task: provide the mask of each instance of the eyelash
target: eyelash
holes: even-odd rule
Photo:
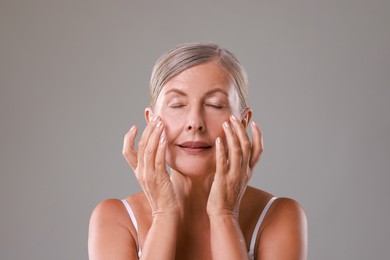
[[[173,104],[169,107],[174,108],[180,108],[186,106],[183,104]]]
[[[209,107],[216,109],[222,109],[225,107],[222,105],[207,104],[204,106]],[[184,104],[172,104],[170,107],[174,109],[181,108],[185,106]]]
[[[206,105],[207,107],[211,107],[217,109],[221,109],[224,107],[221,105],[207,104]]]

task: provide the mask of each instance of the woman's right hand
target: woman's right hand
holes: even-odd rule
[[[142,188],[148,200],[151,207],[153,216],[163,213],[178,213],[179,208],[179,204],[175,194],[174,188],[166,168],[166,159],[165,157],[167,144],[164,129],[164,125],[159,117],[154,117],[148,124],[143,133],[138,144],[138,151],[135,150],[134,145],[135,138],[138,131],[137,127],[133,126],[125,136],[124,138],[123,155],[135,173],[136,177]]]

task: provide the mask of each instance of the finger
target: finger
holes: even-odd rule
[[[128,132],[126,134],[124,138],[124,141],[122,153],[126,160],[129,164],[133,170],[137,167],[137,151],[135,151],[134,146],[134,141],[136,136],[138,132],[138,128],[136,126],[132,126]]]
[[[217,177],[227,173],[227,162],[225,148],[224,144],[221,137],[217,137],[216,142],[215,140],[216,154],[216,178],[219,178]]]
[[[252,170],[256,164],[258,162],[263,151],[263,138],[260,127],[254,121],[249,125],[251,126],[252,136],[252,143],[251,156],[249,164],[249,166]]]
[[[144,167],[144,157],[145,149],[148,143],[150,136],[159,120],[159,116],[155,116],[148,124],[142,134],[138,144],[138,166],[142,168]]]
[[[166,138],[164,130],[160,136],[160,137],[158,145],[157,150],[155,157],[155,168],[157,172],[162,172],[166,173],[166,144],[167,146]]]
[[[147,144],[144,151],[144,160],[145,174],[148,175],[153,174],[155,170],[155,162],[156,154],[159,143],[160,138],[164,128],[164,123],[160,120],[158,120],[150,136]],[[147,177],[149,176],[144,176]]]
[[[223,123],[223,127],[226,137],[227,141],[228,151],[229,169],[233,169],[233,172],[240,171],[241,165],[242,153],[240,145],[236,135],[233,130],[230,123],[229,122],[225,122]]]
[[[245,167],[247,167],[251,151],[251,143],[245,128],[243,124],[233,115],[230,118],[230,120],[234,129],[239,142],[239,144],[241,148],[242,158],[241,163],[241,167],[247,168]]]

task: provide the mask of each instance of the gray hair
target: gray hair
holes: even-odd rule
[[[171,79],[182,72],[194,66],[213,61],[225,71],[229,77],[239,97],[239,109],[241,113],[248,108],[248,84],[247,75],[245,70],[234,55],[226,49],[221,48],[217,45],[212,43],[191,43],[180,45],[162,55],[157,61],[153,69],[150,82],[151,107],[154,107],[159,94],[164,85]]]

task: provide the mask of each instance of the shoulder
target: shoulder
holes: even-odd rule
[[[89,225],[88,244],[90,259],[101,259],[102,256],[112,256],[120,253],[121,252],[125,255],[133,255],[137,248],[136,241],[136,233],[126,209],[121,200],[117,199],[108,199],[99,203],[92,212]]]
[[[265,218],[259,239],[258,250],[261,259],[269,259],[269,256],[279,255],[280,260],[287,256],[291,259],[306,259],[307,247],[307,219],[303,207],[295,200],[288,198],[277,198],[270,208]]]
[[[303,208],[298,202],[290,198],[277,198],[273,203],[269,210],[268,214],[268,219],[265,220],[265,226],[269,228],[279,228],[289,226],[292,228],[294,227],[298,228],[306,226],[307,219]]]
[[[108,223],[112,223],[111,224],[123,222],[125,214],[123,213],[126,213],[124,206],[121,200],[117,199],[108,199],[99,203],[94,209],[91,216],[91,221],[104,222],[108,221]]]
[[[276,225],[279,222],[285,223],[297,221],[301,221],[306,222],[306,218],[304,210],[302,206],[295,200],[290,198],[278,197],[272,204],[269,209],[264,220],[264,226],[272,224]],[[246,193],[244,197],[242,206],[244,210],[253,209],[257,209],[257,216],[261,213],[268,202],[275,196],[270,193],[258,189],[253,187],[248,186]],[[255,207],[254,205],[259,205]]]
[[[121,233],[122,237],[128,237],[133,236],[133,232],[130,219],[126,209],[124,205],[121,200],[117,199],[108,199],[99,203],[94,209],[91,215],[89,226],[89,240],[94,240],[95,238],[99,238],[103,235],[108,238],[112,232],[117,232]]]
[[[91,218],[91,222],[95,221],[100,223],[100,224],[121,225],[125,226],[129,228],[132,226],[130,217],[125,205],[120,199],[106,199],[99,203],[95,208],[92,213]],[[144,206],[149,204],[145,203],[146,198],[143,193],[138,193],[128,197],[125,199],[134,211],[138,213],[146,210]]]

